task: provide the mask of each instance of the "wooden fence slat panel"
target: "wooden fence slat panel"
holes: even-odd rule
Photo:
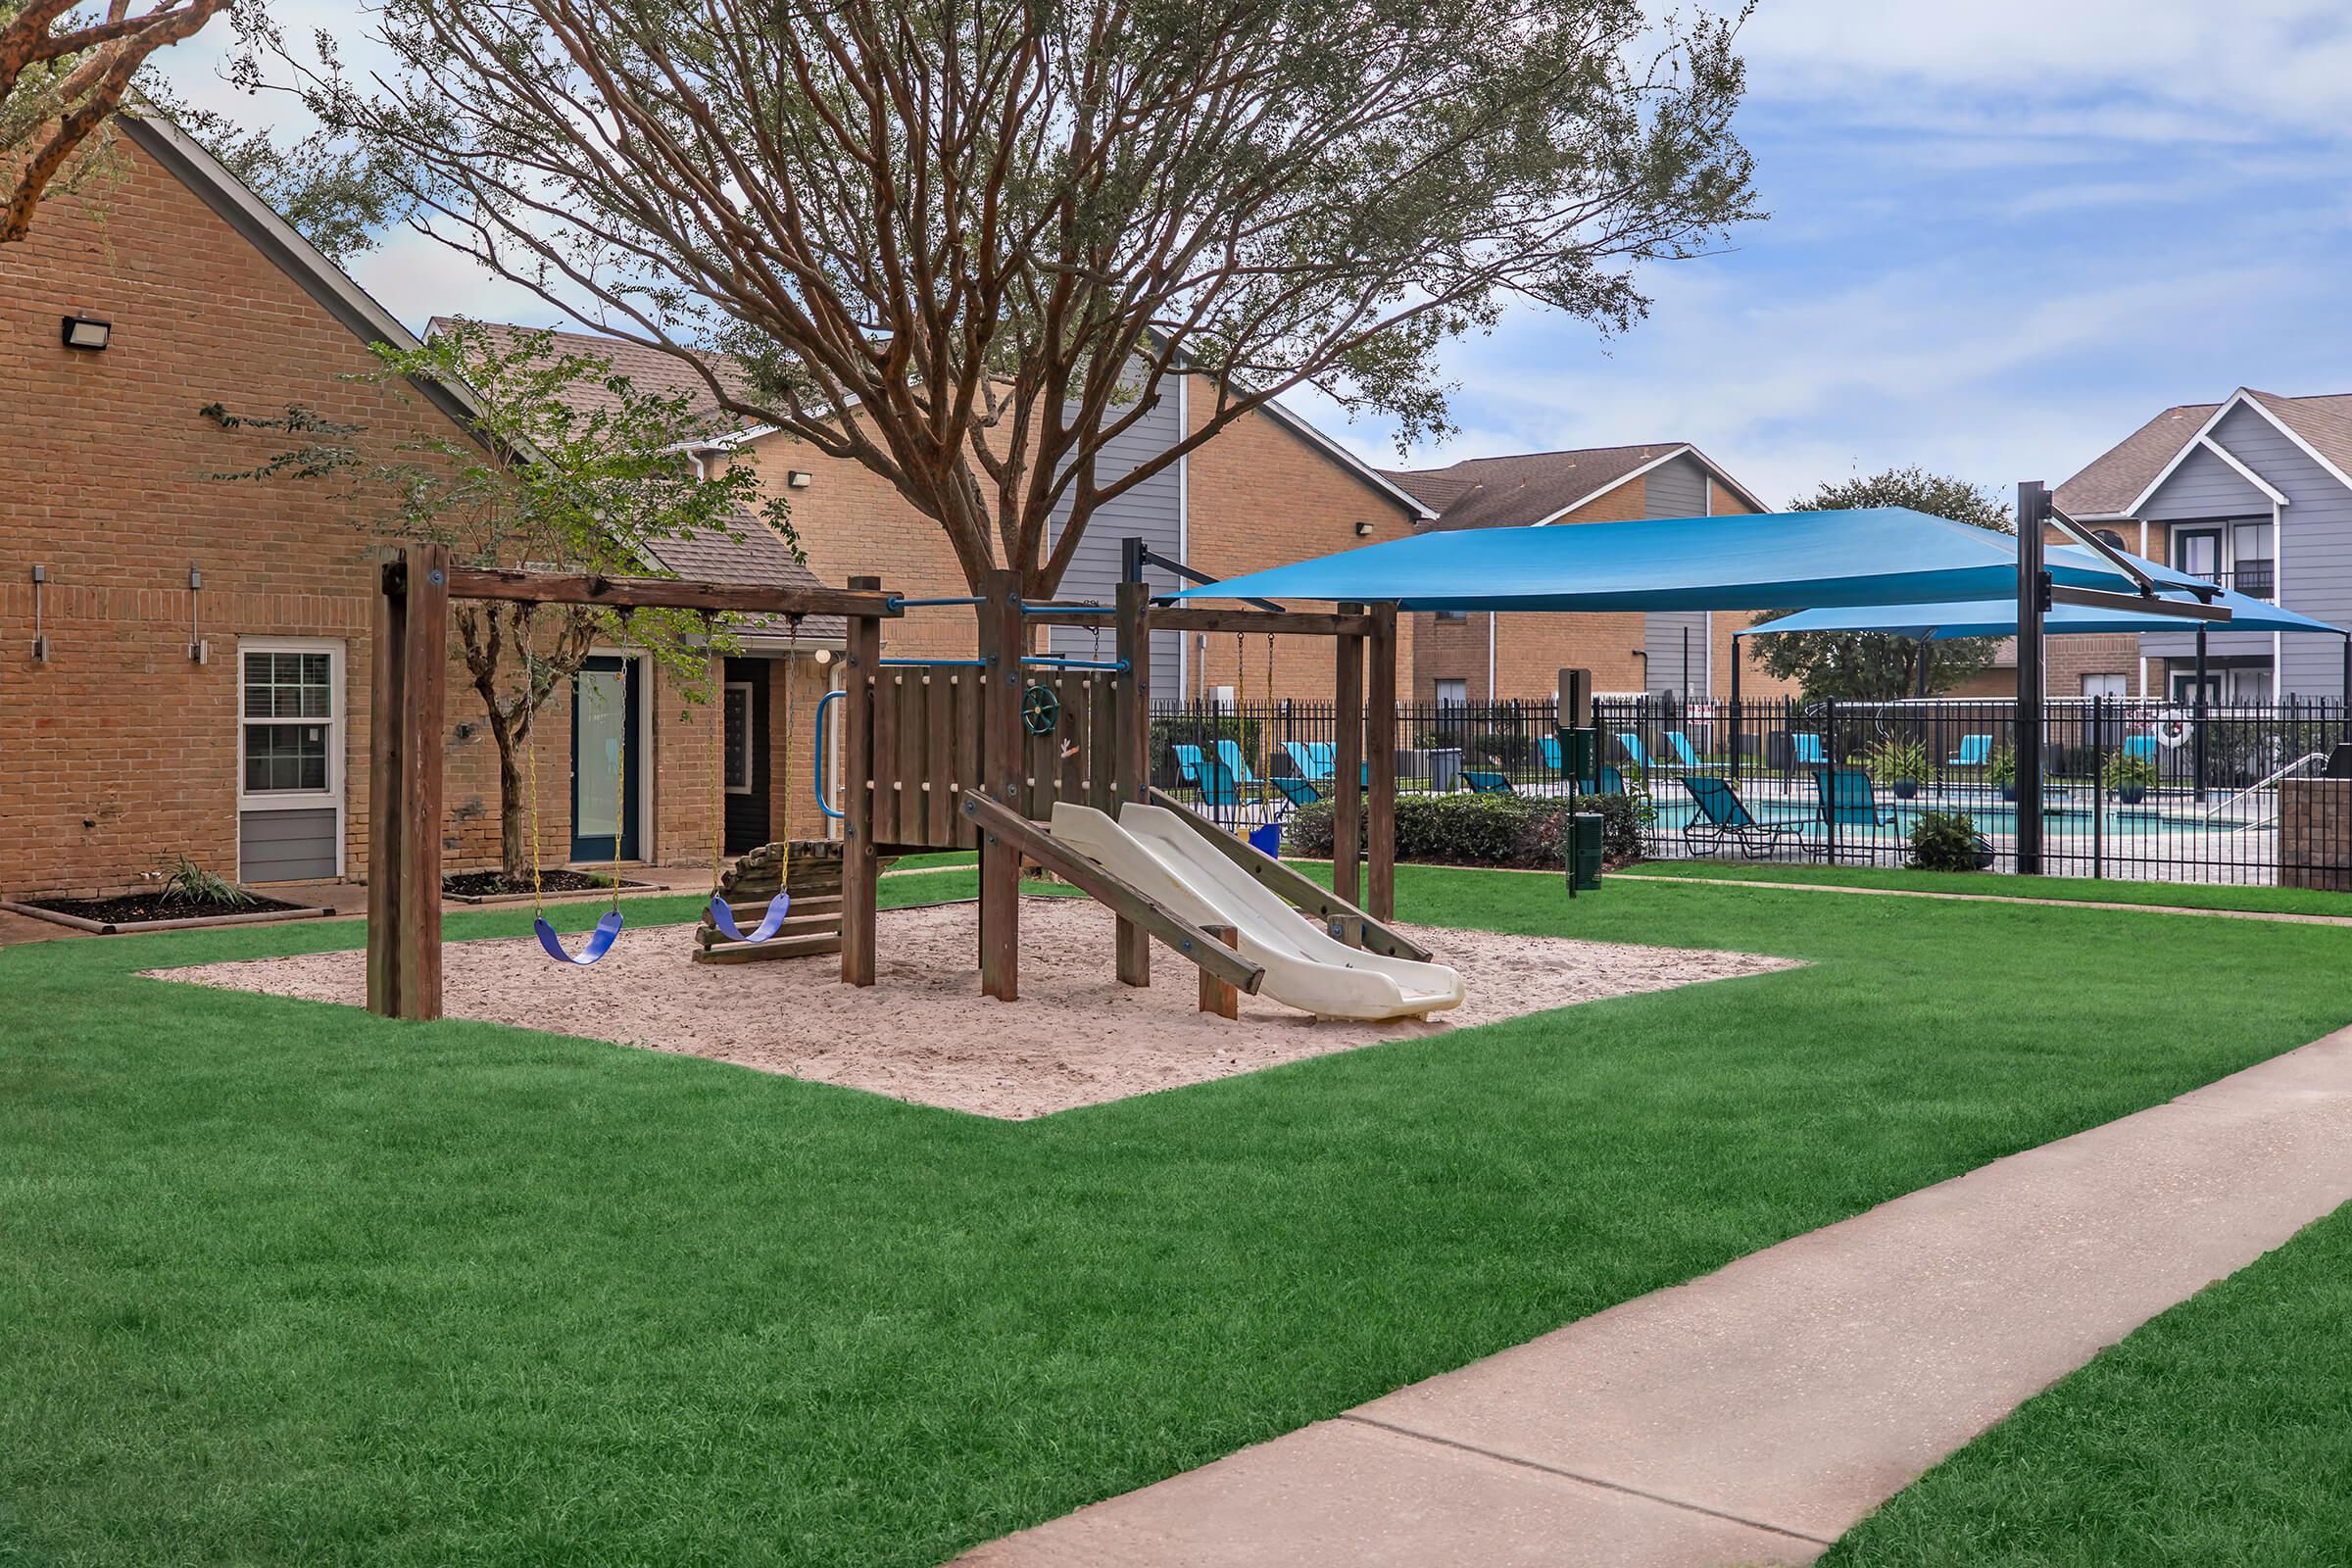
[[[956,816],[954,799],[955,767],[955,703],[956,691],[950,668],[936,669],[926,684],[925,718],[928,755],[926,759],[926,842],[939,848],[954,844]]]
[[[899,757],[898,718],[902,707],[901,692],[903,669],[884,668],[877,671],[873,697],[873,838],[878,846],[901,842],[898,819],[898,792],[891,787]]]
[[[955,678],[956,746],[956,770],[957,793],[956,817],[957,825],[953,844],[958,848],[975,848],[978,843],[978,831],[973,819],[960,810],[961,795],[979,789],[983,773],[982,722],[987,685],[987,672],[967,669],[958,671]]]

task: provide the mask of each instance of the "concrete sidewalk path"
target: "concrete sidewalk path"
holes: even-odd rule
[[[1519,1347],[1203,1467],[978,1548],[959,1561],[974,1568],[1428,1568],[1438,1565],[1709,1565],[1803,1563],[1929,1467],[2146,1320],[2247,1263],[2352,1198],[2352,1028],[2155,1107],[1992,1164],[1743,1258],[1707,1277],[1624,1303]]]

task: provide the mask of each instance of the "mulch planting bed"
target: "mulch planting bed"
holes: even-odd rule
[[[443,876],[443,896],[455,898],[478,898],[532,894],[534,890],[531,878],[512,878],[499,871],[471,871]],[[564,869],[543,871],[539,879],[539,891],[557,894],[609,890],[613,884],[609,876]]]
[[[304,909],[312,907],[260,897],[232,906],[204,904],[153,894],[136,894],[98,899],[45,899],[24,901],[26,906],[106,924],[124,925],[165,921],[183,921]]]

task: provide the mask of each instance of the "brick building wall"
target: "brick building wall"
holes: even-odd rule
[[[1272,416],[1252,412],[1189,456],[1186,475],[1189,561],[1196,568],[1220,578],[1407,534],[1413,516],[1398,499],[1345,467],[1327,452]],[[805,444],[779,432],[751,443],[738,461],[754,464],[765,494],[785,494],[810,569],[825,583],[844,583],[850,575],[878,574],[889,589],[914,597],[960,597],[971,590],[943,529],[882,479],[857,464],[815,456]],[[1263,637],[1240,649],[1231,635],[1185,639],[1184,679],[1195,695],[1219,685],[1238,685],[1262,702],[1268,666]],[[976,617],[963,607],[916,610],[885,627],[885,652],[894,657],[969,657],[976,645]],[[1330,700],[1337,666],[1328,639],[1283,637],[1277,640],[1272,666],[1279,697]],[[1209,417],[1205,393],[1186,400],[1191,430],[1199,430]],[[791,489],[786,477],[794,468],[811,475],[805,488]],[[1356,533],[1359,520],[1373,525],[1368,537]],[[1400,657],[1400,690],[1410,661]],[[1155,700],[1172,700],[1175,692],[1154,692]]]
[[[346,380],[373,365],[363,342],[144,150],[125,140],[122,176],[102,191],[98,215],[56,201],[0,269],[0,406],[13,411],[0,464],[0,893],[81,894],[128,888],[161,858],[182,854],[216,871],[239,870],[240,649],[258,640],[314,639],[341,656],[339,747],[344,874],[364,876],[367,845],[371,540],[354,504],[331,484],[211,480],[278,451],[282,436],[223,431],[197,412],[206,403],[263,415],[299,403],[383,443],[450,432],[445,418],[418,393]],[[476,698],[452,661],[447,796],[452,865],[479,863],[497,851],[497,769]],[[568,844],[569,707],[559,695],[540,727],[544,853],[559,864]],[[59,324],[74,313],[112,320],[112,343],[100,353],[64,349]],[[33,660],[34,565],[46,570],[39,614],[53,657]],[[675,704],[653,704],[658,741],[682,739],[696,722],[664,715]],[[689,810],[655,836],[662,855],[695,835]],[[658,806],[679,791],[665,758],[653,791]],[[211,660],[188,658],[191,613]]]

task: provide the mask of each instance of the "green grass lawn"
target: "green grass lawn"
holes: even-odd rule
[[[699,1060],[477,1023],[391,1024],[349,1009],[140,980],[142,967],[358,945],[357,924],[324,922],[30,945],[0,954],[0,1563],[931,1564],[967,1545],[1207,1460],[1996,1157],[2143,1107],[2341,1025],[2352,929],[2216,921],[2195,930],[2196,962],[2150,962],[2146,920],[2127,913],[1617,881],[1571,904],[1554,878],[1405,867],[1401,908],[1434,923],[1767,952],[1810,959],[1807,969],[1604,1003],[1023,1122],[1001,1123]],[[628,940],[684,941],[651,922],[694,917],[698,899],[633,901]],[[527,909],[452,915],[451,940],[525,933]],[[890,880],[892,903],[968,893],[970,871]],[[556,911],[575,930],[597,917],[591,904]]]
[[[2302,1568],[2352,1561],[2352,1361],[2343,1344],[2352,1313],[2352,1208],[2315,1224],[2292,1242],[2148,1324],[1938,1467],[1864,1522],[1823,1559],[1826,1568]]]
[[[1695,860],[1653,860],[1627,869],[1629,875],[1819,884],[2048,900],[2328,915],[2352,919],[2352,894],[2276,887],[2191,884],[1987,873],[1953,873],[1893,868],[1773,862]]]

